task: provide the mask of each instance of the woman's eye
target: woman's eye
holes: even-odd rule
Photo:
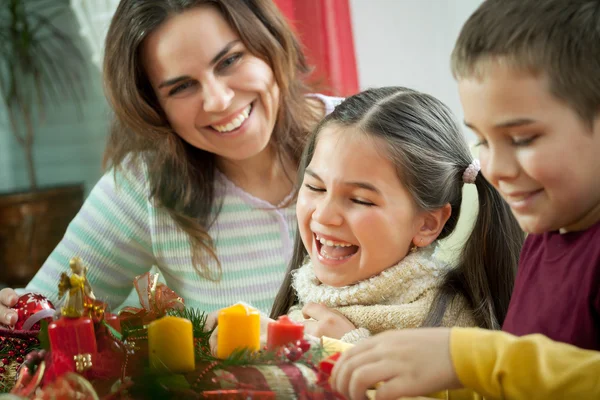
[[[195,83],[191,81],[187,81],[175,87],[169,91],[169,96],[171,96],[180,93],[180,92],[189,88],[193,86],[194,84]]]
[[[224,59],[219,65],[219,69],[223,70],[226,69],[235,63],[242,57],[242,53],[236,53]]]

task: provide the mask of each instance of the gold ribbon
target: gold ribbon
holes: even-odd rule
[[[158,282],[159,274],[148,272],[138,276],[134,280],[134,286],[137,292],[140,302],[141,308],[131,307],[125,307],[119,313],[122,322],[129,322],[130,327],[141,328],[152,321],[165,315],[170,309],[183,310],[185,301],[172,290],[162,283]]]

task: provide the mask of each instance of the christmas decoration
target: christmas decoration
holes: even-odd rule
[[[51,373],[60,376],[57,367],[61,364],[61,373],[73,372],[82,373],[92,368],[97,352],[97,345],[93,319],[101,320],[104,310],[101,304],[97,302],[86,276],[88,268],[84,266],[80,257],[74,257],[70,261],[71,276],[64,272],[60,276],[60,280],[58,284],[58,293],[59,299],[65,297],[65,301],[60,311],[61,317],[48,326],[48,334],[51,351]],[[69,360],[65,366],[64,359]]]
[[[148,272],[135,278],[133,283],[139,298],[141,308],[129,307],[125,307],[119,314],[121,328],[124,334],[124,338],[131,337],[138,335],[144,336],[146,334],[144,326],[157,319],[165,315],[171,310],[183,310],[185,301],[165,285],[158,281],[159,275]]]
[[[70,262],[71,275],[63,274],[58,285],[59,295],[66,298],[64,308],[60,310],[59,317],[48,325],[44,320],[41,325],[40,338],[47,332],[50,350],[30,350],[39,346],[39,341],[29,332],[6,330],[11,336],[1,336],[0,349],[6,350],[6,362],[12,366],[12,395],[18,398],[53,399],[67,398],[108,399],[156,398],[225,399],[341,399],[329,387],[328,378],[331,371],[323,360],[327,355],[321,345],[304,340],[301,329],[283,317],[274,323],[270,330],[270,346],[261,349],[259,343],[259,312],[245,305],[235,305],[219,315],[219,342],[223,350],[215,356],[210,350],[209,341],[212,331],[205,329],[207,314],[201,311],[185,307],[182,299],[165,285],[159,284],[157,275],[147,274],[136,277],[134,284],[140,299],[140,308],[127,308],[117,316],[106,312],[106,305],[95,298],[86,277],[87,269],[78,258]],[[11,389],[5,385],[0,390],[5,392]]]
[[[0,328],[0,392],[6,392],[11,390],[14,386],[18,370],[20,366],[25,360],[29,352],[39,348],[39,340],[37,339],[38,331],[28,331],[16,330],[5,328]]]
[[[155,372],[160,372],[183,373],[195,370],[195,356],[192,324],[189,320],[173,316],[166,316],[150,323],[148,327],[148,337],[149,359],[150,368]]]
[[[284,315],[279,317],[277,321],[270,322],[268,325],[268,334],[267,349],[274,350],[280,347],[297,341],[303,339],[304,335],[304,325],[293,322],[288,316]]]
[[[257,310],[240,303],[224,309],[219,312],[218,319],[219,333],[217,345],[217,356],[222,359],[229,357],[235,351],[239,349],[248,349],[251,351],[256,351],[260,349],[260,314]]]
[[[40,327],[40,321],[45,320],[51,323],[54,312],[55,314],[54,306],[47,298],[39,294],[28,293],[21,296],[12,308],[17,312],[18,318],[14,328],[16,330],[20,330],[27,331],[31,330],[35,331],[39,331]]]

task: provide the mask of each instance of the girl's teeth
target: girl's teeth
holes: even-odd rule
[[[352,246],[352,244],[340,242],[336,242],[329,240],[324,239],[317,236],[317,239],[321,244],[329,246],[348,247]]]

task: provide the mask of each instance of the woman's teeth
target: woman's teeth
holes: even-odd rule
[[[240,127],[243,123],[248,117],[252,108],[252,104],[249,104],[244,110],[231,121],[225,125],[211,125],[212,128],[221,133],[224,133],[232,131]]]

